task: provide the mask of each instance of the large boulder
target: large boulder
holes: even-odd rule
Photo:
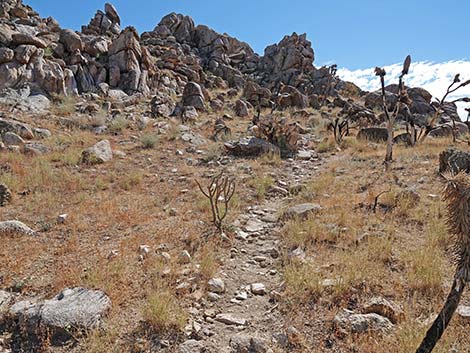
[[[258,84],[252,81],[248,81],[245,85],[243,95],[253,106],[258,107],[259,105],[262,107],[271,107],[273,103],[272,104],[271,97],[271,91],[264,87],[262,87]]]
[[[12,36],[12,41],[13,45],[17,46],[22,45],[32,45],[38,48],[46,48],[46,43],[42,40],[38,38],[35,36],[25,33],[14,33]]]
[[[283,216],[283,220],[298,219],[304,220],[308,218],[310,216],[316,214],[322,209],[320,205],[319,204],[307,203],[303,203],[305,204],[300,204],[289,207],[284,213]]]
[[[108,3],[106,3],[105,6],[105,13],[108,18],[114,23],[120,24],[121,22],[120,17],[116,9],[112,4]]]
[[[109,45],[109,85],[114,88],[119,87],[127,93],[131,93],[140,92],[144,94],[149,93],[148,81],[150,76],[153,72],[153,65],[150,54],[145,48],[140,45],[139,38],[137,31],[134,27],[128,27]]]
[[[79,35],[73,31],[68,29],[66,29],[61,31],[59,41],[63,44],[65,48],[68,52],[72,53],[77,50],[78,50],[82,51],[84,46],[82,41]]]
[[[19,111],[36,113],[36,114],[49,112],[50,102],[46,96],[39,94],[31,94],[30,88],[20,90],[6,89],[0,93],[0,104],[8,106],[13,110]],[[0,119],[0,132],[6,130],[14,132],[27,139],[32,139],[33,135],[30,128],[25,124],[24,124],[10,120]]]
[[[0,118],[0,134],[4,134],[8,132],[12,132],[16,134],[17,134],[24,139],[33,139],[34,137],[33,131],[29,125],[12,120]]]
[[[364,314],[369,314],[373,313],[387,318],[394,324],[398,323],[404,319],[404,314],[402,310],[394,303],[383,298],[379,297],[376,297],[371,299],[367,302],[362,310]]]
[[[12,132],[6,132],[6,133],[2,135],[1,139],[5,144],[7,146],[23,146],[25,142],[21,137],[16,134]]]
[[[301,109],[307,108],[309,105],[309,99],[306,95],[302,94],[299,90],[292,86],[284,86],[278,99],[278,104],[280,108],[295,107]]]
[[[11,62],[13,59],[15,54],[13,50],[5,47],[1,47],[3,48],[0,48],[0,64],[5,64],[3,63]]]
[[[436,137],[440,138],[445,137],[452,137],[455,132],[457,138],[458,137],[469,133],[469,128],[465,123],[455,121],[457,122],[452,123],[448,123],[444,125],[440,125],[435,127],[435,129],[431,130],[429,134],[430,137]],[[454,128],[454,123],[455,125],[455,131]]]
[[[198,83],[194,82],[189,82],[186,86],[183,93],[183,106],[192,106],[198,110],[205,110],[205,98],[201,87]]]
[[[264,140],[257,138],[253,137],[251,138],[244,138],[238,141],[227,143],[224,145],[227,151],[231,154],[235,156],[242,157],[257,157],[266,154],[274,154],[279,155],[280,151],[278,147]]]
[[[449,148],[441,153],[439,157],[439,173],[450,172],[456,174],[460,172],[470,173],[470,152],[461,151],[454,148]]]
[[[249,112],[248,105],[245,101],[241,100],[237,100],[235,104],[235,109],[234,107],[235,113],[238,117],[245,117],[249,115]]]
[[[191,17],[182,15],[182,14],[171,13],[163,18],[156,28],[155,27],[154,32],[158,33],[163,36],[168,36],[172,35],[178,42],[183,43],[190,43],[192,40],[195,27],[194,22]]]
[[[349,310],[344,309],[334,317],[334,323],[339,329],[347,332],[358,333],[364,333],[376,331],[389,332],[393,328],[393,324],[389,319],[382,316],[374,313],[368,314],[356,314]]]
[[[21,334],[28,336],[35,335],[38,327],[45,327],[52,335],[52,342],[63,342],[73,337],[73,332],[79,330],[86,330],[97,328],[111,307],[111,302],[110,298],[100,291],[81,288],[73,288],[71,289],[65,289],[55,297],[49,300],[28,300],[19,302],[15,304],[10,308],[9,312],[14,324]]]
[[[23,223],[19,221],[13,220],[9,221],[6,221],[0,222],[0,235],[20,235],[35,236],[37,233],[29,227],[27,226]]]
[[[90,35],[102,35],[106,36],[110,35],[116,35],[120,33],[120,18],[116,9],[112,4],[106,3],[104,11],[98,10],[95,15],[87,26],[82,26],[82,30],[83,34]]]
[[[109,140],[102,140],[91,147],[86,149],[82,153],[81,159],[82,163],[89,164],[99,164],[107,162],[112,160],[113,154]]]
[[[364,102],[365,107],[369,109],[373,109],[382,110],[383,108],[383,99],[381,91],[375,91],[368,93],[365,97],[365,104]],[[391,109],[396,104],[397,100],[397,95],[388,91],[385,91],[386,104],[389,109]]]

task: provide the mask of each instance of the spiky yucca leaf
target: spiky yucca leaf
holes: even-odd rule
[[[454,236],[454,253],[457,266],[451,290],[446,300],[442,309],[430,328],[427,332],[425,337],[415,353],[431,353],[439,340],[448,326],[459,304],[467,283],[470,281],[470,176],[462,172],[456,175],[448,174],[444,175],[446,181],[446,185],[444,189],[444,198],[447,204],[447,225],[451,234]]]
[[[463,172],[456,175],[448,174],[444,176],[447,182],[444,191],[444,198],[447,204],[447,225],[449,230],[454,237],[454,248],[455,260],[457,267],[456,277],[468,283],[470,280],[470,176]]]

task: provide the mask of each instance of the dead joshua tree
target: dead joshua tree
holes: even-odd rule
[[[215,122],[214,128],[214,132],[212,137],[214,141],[218,141],[219,136],[221,135],[226,137],[231,135],[231,130],[226,124],[223,118],[217,118]]]
[[[446,100],[450,94],[454,93],[461,88],[466,86],[470,84],[470,80],[464,81],[466,82],[461,82],[460,78],[460,74],[456,74],[453,81],[448,87],[447,90],[442,99],[436,99],[437,101],[433,106],[435,110],[434,115],[424,129],[420,132],[420,136],[418,138],[418,142],[423,142],[432,130],[436,129],[436,124],[439,118],[444,111],[443,108],[447,102]],[[455,120],[452,120],[452,129],[453,139],[455,143],[457,137]],[[466,102],[466,103],[470,102],[470,98],[464,97],[452,101],[449,103]]]
[[[202,194],[209,200],[211,208],[212,218],[212,222],[220,232],[223,230],[223,222],[228,213],[230,202],[235,192],[236,186],[235,179],[224,175],[224,172],[222,172],[212,178],[209,184],[206,188],[203,188],[200,183],[196,180],[196,182]]]
[[[328,124],[328,129],[334,130],[333,131],[333,133],[335,141],[338,146],[343,142],[344,137],[349,135],[350,130],[350,126],[348,117],[343,118],[337,117],[332,122]]]
[[[416,353],[430,353],[434,348],[448,326],[453,315],[457,309],[466,285],[470,280],[470,177],[463,172],[456,175],[445,175],[446,181],[446,185],[444,191],[444,198],[447,203],[447,224],[450,232],[454,238],[454,259],[457,266],[452,287],[443,308],[427,333]]]
[[[411,57],[409,54],[405,60],[403,65],[403,69],[399,77],[398,94],[398,99],[393,110],[389,112],[386,102],[385,80],[386,72],[383,68],[377,67],[375,69],[375,74],[380,77],[381,83],[381,88],[383,104],[383,109],[386,117],[388,134],[386,155],[384,162],[387,172],[390,168],[393,158],[393,149],[394,129],[394,125],[401,108],[402,104],[410,105],[410,100],[406,92],[406,89],[403,80],[404,76],[408,74],[411,63]]]
[[[325,103],[329,94],[334,86],[334,79],[337,73],[337,66],[338,65],[334,64],[328,67],[328,77],[327,82],[323,87],[323,92],[320,97],[321,97],[320,102],[320,106],[323,106]]]

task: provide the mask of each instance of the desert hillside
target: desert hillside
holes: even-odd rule
[[[139,33],[133,27],[122,28],[120,15],[112,4],[105,4],[79,32],[62,28],[54,18],[44,18],[20,0],[0,1],[0,353],[40,352],[135,353],[139,352],[218,353],[407,353],[416,351],[444,306],[454,315],[432,352],[470,353],[470,293],[463,290],[470,273],[470,124],[461,120],[456,103],[470,101],[466,98],[433,97],[426,89],[406,85],[407,74],[414,69],[411,56],[405,59],[399,81],[385,86],[386,71],[379,67],[375,70],[382,89],[370,93],[338,77],[336,65],[316,67],[314,50],[306,34],[288,34],[259,55],[247,43],[194,22],[190,17],[172,12],[161,20],[151,32]],[[446,91],[450,94],[470,84],[470,73],[455,73]],[[431,329],[427,341],[438,341]]]

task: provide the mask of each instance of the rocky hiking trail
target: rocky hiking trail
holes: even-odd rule
[[[278,300],[282,292],[283,278],[281,271],[282,233],[283,219],[287,217],[302,216],[317,209],[319,205],[309,204],[288,208],[289,195],[267,194],[265,202],[249,207],[246,213],[242,214],[235,223],[239,228],[229,255],[225,258],[216,278],[209,281],[209,289],[208,300],[214,304],[203,310],[194,310],[192,329],[201,340],[188,340],[179,347],[181,353],[214,351],[223,352],[274,352],[272,348],[282,349],[288,345],[288,338],[285,332],[283,316],[279,309]],[[309,160],[285,160],[281,169],[285,174],[278,180],[279,185],[301,185],[311,180],[328,160],[316,157]]]

